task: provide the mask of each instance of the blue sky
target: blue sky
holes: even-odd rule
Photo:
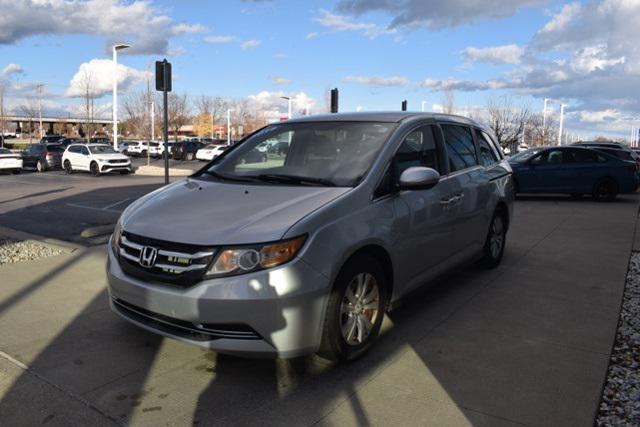
[[[576,132],[626,135],[636,119],[640,107],[631,95],[638,87],[640,55],[619,26],[638,21],[640,6],[621,0],[562,2],[550,0],[488,0],[480,4],[463,0],[421,0],[255,1],[145,1],[93,0],[71,4],[64,0],[51,0],[43,7],[41,2],[0,0],[6,15],[0,22],[1,78],[5,78],[15,89],[7,104],[17,106],[37,82],[45,84],[48,96],[46,105],[52,112],[77,110],[80,99],[71,97],[74,76],[93,60],[110,60],[106,46],[116,40],[128,42],[138,51],[118,57],[127,68],[120,79],[122,94],[145,87],[144,71],[156,60],[166,57],[174,64],[174,91],[238,99],[253,96],[268,109],[286,111],[286,104],[275,95],[292,94],[302,103],[311,103],[313,112],[323,110],[326,89],[340,87],[342,111],[398,109],[401,101],[407,98],[410,109],[419,110],[424,99],[430,109],[442,102],[444,87],[452,88],[458,110],[481,108],[491,99],[506,94],[517,104],[539,111],[546,96],[568,104],[567,126]],[[112,98],[106,89],[98,101],[107,110]],[[587,35],[580,28],[590,24],[596,25]],[[86,67],[104,68],[106,63],[98,61]]]

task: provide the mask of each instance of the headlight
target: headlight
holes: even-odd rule
[[[122,236],[122,230],[120,218],[117,222],[112,235],[111,240],[111,248],[115,256],[118,256],[119,252],[120,241]]]
[[[228,276],[246,273],[274,267],[285,263],[294,258],[305,242],[306,236],[301,236],[296,238],[268,244],[233,248],[225,248],[219,253],[214,262],[207,272],[208,277]]]

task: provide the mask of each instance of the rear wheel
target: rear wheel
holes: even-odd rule
[[[44,172],[46,171],[46,167],[45,163],[41,160],[38,160],[36,164],[36,170],[39,172]]]
[[[100,175],[100,172],[98,164],[96,162],[92,162],[90,165],[90,171],[93,176],[96,177]]]
[[[190,161],[194,160],[194,153],[188,153],[185,155],[185,159],[188,161]]]
[[[483,266],[487,268],[494,268],[499,265],[503,256],[506,240],[506,221],[504,215],[501,211],[497,211],[493,216],[483,250],[484,254],[482,261]]]
[[[335,282],[329,300],[326,311],[321,345],[318,354],[330,360],[353,360],[366,352],[377,338],[384,315],[387,302],[387,285],[384,273],[375,259],[369,256],[359,256],[349,261],[342,269]]]
[[[609,202],[614,200],[617,196],[618,188],[617,183],[613,179],[609,178],[603,178],[598,180],[594,186],[592,195],[594,200],[599,201],[605,201]]]
[[[21,173],[21,169],[15,169],[11,172],[16,175]]]
[[[73,171],[72,166],[69,160],[65,160],[63,166],[68,175],[73,173]]]

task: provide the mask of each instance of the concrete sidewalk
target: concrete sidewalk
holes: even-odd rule
[[[291,360],[249,360],[224,356],[155,336],[120,320],[108,310],[104,278],[104,247],[85,249],[37,261],[0,267],[0,419],[10,425],[30,425],[46,422],[55,425],[125,424],[144,425],[313,425],[592,425],[613,341],[638,210],[638,198],[634,194],[609,205],[558,198],[532,198],[518,201],[503,265],[492,272],[471,267],[415,295],[385,319],[382,339],[364,359],[334,366],[314,357]]]

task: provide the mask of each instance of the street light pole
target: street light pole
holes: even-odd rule
[[[214,114],[215,113],[211,112],[211,138],[213,141],[214,137]]]
[[[542,128],[543,145],[547,144],[546,143],[546,120],[547,106],[549,99],[547,98],[544,99],[543,114],[543,130]]]
[[[230,113],[234,111],[233,109],[227,109],[227,145],[231,145],[231,117]]]
[[[292,117],[292,101],[291,97],[283,96],[280,97],[280,98],[288,101],[288,114],[287,119],[291,119]]]
[[[125,49],[130,47],[129,45],[123,44],[112,45],[113,65],[112,79],[113,89],[112,109],[113,121],[113,141],[114,149],[117,150],[118,149],[118,145],[117,138],[118,140],[117,121],[117,109],[118,105],[117,100],[117,51]]]
[[[42,113],[42,90],[44,85],[42,84],[38,84],[37,86],[38,96],[38,100],[39,120],[39,131],[40,137],[42,140],[43,134]]]
[[[565,104],[560,104],[560,121],[559,128],[558,141],[558,145],[561,145],[562,139],[563,128],[564,110]]]
[[[424,99],[421,103],[421,111],[424,112],[425,112],[425,106],[427,102],[428,101],[424,101]]]
[[[154,141],[155,137],[155,105],[153,101],[150,101],[151,111],[151,140],[147,148],[147,166],[151,165],[150,164],[150,156],[149,149],[151,145],[150,143]]]

